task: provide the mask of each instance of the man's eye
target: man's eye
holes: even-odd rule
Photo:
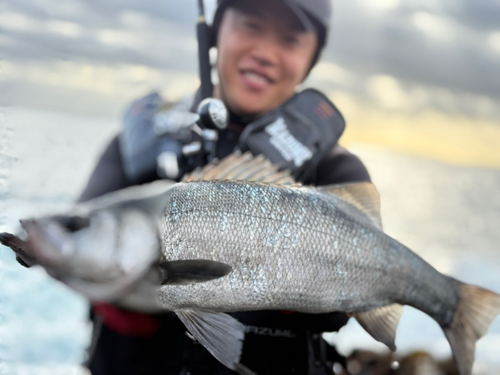
[[[283,41],[287,46],[292,47],[296,46],[300,43],[300,39],[296,36],[285,36],[283,39]]]
[[[257,31],[261,29],[260,25],[259,24],[255,22],[247,21],[246,24],[247,28],[251,29],[252,30]]]

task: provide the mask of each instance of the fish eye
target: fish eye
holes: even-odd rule
[[[70,232],[73,233],[81,229],[89,227],[90,221],[88,217],[74,216],[59,216],[54,219],[61,225]]]

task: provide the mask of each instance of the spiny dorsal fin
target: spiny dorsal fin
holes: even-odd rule
[[[184,176],[182,182],[190,182],[212,180],[234,180],[256,182],[270,183],[282,185],[295,185],[296,183],[289,170],[279,171],[279,166],[273,164],[262,155],[254,157],[249,151],[243,154],[237,152],[230,155],[218,162],[209,163],[205,167],[197,169],[191,173]]]
[[[238,166],[247,161],[253,158],[250,152],[242,155],[240,152],[237,152],[232,154],[221,160],[216,159],[203,167],[200,167],[190,173],[185,175],[182,179],[182,182],[193,182],[205,180],[217,180],[222,179],[222,176],[225,176],[232,171],[233,168],[238,168]]]
[[[334,185],[324,186],[318,187],[318,190],[338,196],[364,213],[374,223],[376,227],[382,230],[382,223],[380,211],[380,196],[375,186],[369,182],[363,182],[359,183],[354,183]]]
[[[358,322],[372,337],[388,346],[392,351],[396,351],[395,340],[396,330],[403,310],[403,306],[398,304],[393,304],[369,311],[353,313],[347,315],[355,318]]]

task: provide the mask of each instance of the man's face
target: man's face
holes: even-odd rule
[[[304,79],[309,69],[318,44],[316,32],[306,32],[292,11],[279,0],[238,1],[235,6],[228,9],[224,14],[218,33],[218,57],[217,66],[220,79],[220,97],[235,114],[255,116],[264,114],[280,106],[294,94],[296,88]]]

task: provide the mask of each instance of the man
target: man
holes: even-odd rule
[[[252,123],[279,109],[295,98],[297,87],[306,77],[318,59],[326,40],[331,15],[330,0],[219,0],[213,27],[218,52],[217,69],[220,81],[213,94],[224,102],[230,113],[230,126],[219,134],[216,157],[222,158],[239,148],[252,147],[241,144],[241,135]],[[202,347],[185,334],[186,329],[174,315],[169,313],[146,314],[124,310],[116,306],[102,304],[93,306],[94,334],[88,366],[93,375],[111,374],[232,374]],[[331,360],[326,353],[330,350],[321,337],[320,332],[337,330],[347,322],[345,314],[312,315],[277,311],[233,313],[247,328],[241,362],[258,374],[331,374]],[[143,162],[142,167],[132,169],[129,165],[155,148],[143,147],[140,153],[127,152],[130,139],[121,135],[113,140],[101,158],[80,200],[82,201],[135,184],[150,182],[159,178],[156,169]],[[336,144],[323,153],[316,163],[306,163],[297,178],[306,184],[321,185],[369,180],[368,174],[361,161]],[[150,104],[158,101],[158,97],[153,95],[137,102],[128,113],[135,116],[148,110]],[[179,169],[185,172],[204,163],[197,158],[182,161]],[[200,100],[198,93],[191,108],[194,112]],[[156,161],[154,151],[150,159]],[[172,137],[171,142],[182,142]]]

